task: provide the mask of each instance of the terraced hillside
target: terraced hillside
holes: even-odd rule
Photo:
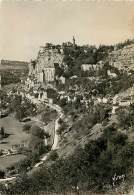
[[[116,49],[112,52],[111,52],[109,57],[110,59],[110,65],[111,65],[119,69],[132,70],[134,70],[134,44],[130,44],[130,45],[123,47],[125,48],[120,49]]]

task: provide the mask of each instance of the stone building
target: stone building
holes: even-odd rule
[[[98,71],[102,69],[104,65],[102,61],[101,61],[96,64],[82,64],[81,66],[81,70],[84,71]]]

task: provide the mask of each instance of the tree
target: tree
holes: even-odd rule
[[[56,151],[52,151],[50,154],[49,159],[53,161],[56,161],[54,160],[58,159],[58,157],[59,157],[57,152]]]
[[[134,111],[132,106],[131,106],[126,109],[119,109],[117,113],[119,122],[119,125],[124,128],[128,129],[129,127],[133,127],[134,125]]]
[[[3,139],[5,136],[5,128],[3,127],[1,127],[1,135]]]
[[[19,173],[26,172],[27,172],[27,168],[30,167],[31,167],[31,158],[28,157],[26,158],[23,160],[22,160],[15,164],[15,168]]]
[[[36,136],[31,136],[29,145],[29,149],[30,149],[32,153],[36,153],[35,152],[39,154],[42,154],[44,150],[44,143],[43,139],[40,138]]]
[[[25,116],[25,110],[23,106],[21,105],[16,107],[16,111],[14,112],[16,112],[15,116],[18,120],[22,121],[20,120],[23,119]]]
[[[0,178],[4,178],[5,174],[5,172],[1,170],[0,171]]]
[[[44,132],[40,127],[36,126],[32,126],[30,132],[31,132],[31,136],[29,144],[29,149],[33,152],[31,153],[35,153],[35,152],[39,154],[42,154],[44,150]]]
[[[14,100],[13,98],[9,106],[10,113],[11,112],[15,112],[16,111],[16,107],[17,108],[21,105],[22,99],[22,97],[17,95],[14,97]]]
[[[31,124],[26,123],[25,125],[24,123],[23,130],[23,131],[28,132],[29,132],[31,128]]]
[[[31,135],[35,136],[39,138],[44,139],[44,132],[39,126],[35,125],[31,127],[30,131]]]

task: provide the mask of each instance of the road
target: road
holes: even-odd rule
[[[51,151],[54,150],[58,149],[58,146],[59,136],[57,132],[60,126],[59,122],[58,122],[61,117],[62,119],[64,115],[61,108],[59,106],[55,104],[48,104],[49,108],[50,106],[51,108],[56,110],[58,114],[58,117],[55,121],[55,126],[54,130],[55,128],[54,132],[55,130],[54,135],[54,139],[53,144],[51,148]],[[49,156],[50,153],[45,154],[42,158],[41,158],[39,163],[35,164],[34,168],[35,166],[35,168],[41,166],[39,165],[43,164],[44,160],[45,162]]]

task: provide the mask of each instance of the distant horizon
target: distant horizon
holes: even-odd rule
[[[28,61],[36,58],[38,53],[39,47],[45,45],[45,43],[49,42],[53,44],[61,44],[68,41],[71,42],[74,35],[75,36],[77,45],[94,45],[98,47],[100,45],[114,45],[124,41],[128,39],[134,39],[134,2],[130,1],[104,1],[100,2],[94,1],[68,1],[57,0],[43,1],[34,1],[36,0],[26,1],[21,0],[19,1],[8,1],[2,0],[0,3],[0,23],[1,27],[0,36],[0,55],[1,59],[11,60],[18,61]]]

